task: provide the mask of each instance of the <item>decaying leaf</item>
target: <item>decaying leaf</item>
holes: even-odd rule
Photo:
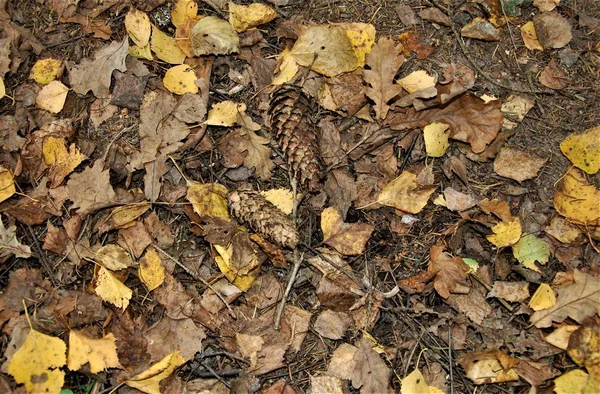
[[[594,226],[600,224],[600,204],[597,203],[600,201],[600,190],[596,189],[592,183],[591,185],[579,169],[573,168],[568,171],[559,184],[556,191],[554,199],[554,206],[558,212],[572,222],[577,224],[590,225]]]
[[[417,368],[401,380],[401,394],[441,394],[445,392],[440,389],[433,386],[429,386],[425,378],[418,368]]]
[[[569,22],[563,16],[556,12],[547,12],[534,16],[533,21],[538,39],[544,49],[561,48],[567,45],[572,40],[572,28]]]
[[[343,255],[359,255],[363,253],[366,244],[374,230],[374,226],[364,223],[344,223],[342,217],[336,207],[329,207],[324,210],[321,215],[321,227],[324,239],[323,242],[334,248]]]
[[[277,13],[270,7],[261,3],[252,3],[248,5],[238,5],[232,2],[229,5],[230,21],[237,32],[243,32],[271,21],[277,17]]]
[[[195,83],[197,78],[195,72],[189,65],[181,64],[182,65],[175,66],[169,69],[165,74],[163,81],[163,85],[171,92],[175,94],[182,95],[186,93],[190,93],[194,94],[198,92],[198,87]]]
[[[373,349],[373,343],[365,335],[360,339],[358,349],[354,356],[355,367],[352,378],[352,387],[361,389],[361,393],[386,393],[388,389],[390,375],[390,371],[385,363]]]
[[[496,281],[493,285],[492,289],[488,295],[490,297],[494,297],[503,299],[510,302],[521,302],[526,300],[530,296],[529,289],[529,282],[518,282]]]
[[[187,361],[182,357],[181,352],[177,351],[168,355],[145,371],[125,381],[125,384],[148,394],[160,394],[161,392],[159,384],[162,380],[169,377],[179,366],[183,365]]]
[[[526,47],[531,50],[538,50],[543,51],[544,47],[540,43],[537,37],[537,35],[533,21],[529,21],[520,28],[521,36]]]
[[[109,302],[116,306],[125,310],[127,307],[132,296],[133,292],[110,272],[110,271],[103,267],[100,267],[97,271],[95,293],[103,299],[104,301]]]
[[[59,81],[55,80],[45,85],[36,97],[36,106],[55,114],[59,113],[63,108],[69,89]]]
[[[484,351],[478,351],[466,354],[461,358],[460,363],[466,371],[466,375],[476,384],[484,384],[508,382],[518,380],[519,377],[513,368],[519,361],[497,350],[486,350]]]
[[[548,244],[544,240],[539,238],[532,234],[529,234],[522,237],[517,243],[512,246],[513,254],[518,261],[526,267],[535,271],[541,273],[540,269],[535,264],[536,261],[542,265],[546,264],[548,262],[550,255],[550,249]]]
[[[528,151],[509,147],[502,147],[495,160],[494,161],[494,170],[498,175],[521,182],[536,177],[547,160]]]
[[[594,174],[600,170],[600,126],[595,127],[587,130],[583,133],[579,134],[571,134],[560,143],[560,148],[564,155],[577,167],[589,174]]]
[[[61,68],[62,62],[61,60],[50,58],[41,59],[36,62],[32,68],[31,73],[31,78],[41,85],[45,85],[55,80],[56,79]]]
[[[16,188],[14,182],[14,178],[12,172],[8,169],[7,169],[0,165],[0,202],[4,201],[10,198],[16,192]]]
[[[141,260],[139,267],[139,276],[141,281],[145,284],[149,291],[154,290],[162,284],[166,277],[166,270],[161,258],[157,251],[153,248],[150,248]]]
[[[424,186],[419,185],[417,179],[416,175],[405,170],[401,175],[386,185],[379,194],[377,199],[377,203],[395,208],[404,212],[415,214],[420,212],[426,205],[430,197],[437,187],[432,185]]]
[[[181,50],[177,44],[177,41],[163,32],[156,26],[152,25],[152,34],[150,44],[151,49],[159,59],[170,64],[182,64],[186,57],[185,53]]]
[[[279,188],[277,189],[273,189],[260,192],[265,198],[283,212],[288,215],[292,214],[293,206],[293,193],[290,189]],[[301,196],[297,196],[297,200],[301,198]]]
[[[417,70],[402,78],[397,81],[397,84],[401,86],[405,90],[409,93],[414,93],[418,91],[424,90],[435,86],[437,82],[437,77],[428,75],[426,71],[422,70]]]
[[[208,16],[199,20],[194,26],[191,31],[191,48],[192,52],[195,56],[212,55],[225,55],[239,52],[239,39],[237,34],[231,24],[215,16]]]
[[[203,216],[215,217],[225,219],[229,219],[229,215],[226,198],[228,190],[220,184],[214,183],[203,184],[199,183],[193,183],[188,189],[186,198],[191,202],[195,212],[202,217]]]
[[[537,289],[531,299],[529,303],[529,307],[535,311],[539,311],[553,307],[556,303],[556,296],[553,290],[548,284],[542,283]]]
[[[427,155],[431,157],[440,157],[445,154],[449,146],[448,138],[449,139],[448,125],[443,123],[433,123],[423,127],[423,133]]]
[[[522,229],[521,225],[521,221],[519,217],[514,217],[509,220],[501,222],[495,225],[492,229],[493,234],[485,236],[487,239],[498,248],[509,246],[514,244],[518,242],[521,237]]]
[[[92,167],[88,167],[80,173],[72,174],[67,184],[70,198],[73,202],[72,208],[78,208],[77,212],[83,216],[110,203],[114,202],[117,198],[116,194],[111,186],[109,176],[109,170],[104,170],[104,164],[101,160],[97,160]]]
[[[125,27],[127,32],[134,43],[139,47],[145,47],[149,43],[151,32],[151,24],[147,14],[134,8],[131,8],[125,17]]]
[[[437,292],[444,298],[448,298],[451,293],[460,294],[467,294],[470,289],[467,279],[470,269],[468,265],[459,257],[453,257],[444,252],[444,247],[440,245],[435,245],[430,248],[430,263],[427,270],[435,274],[434,285]]]
[[[191,0],[178,0],[175,4],[171,12],[171,20],[174,26],[179,27],[184,23],[185,23],[186,19],[190,19],[196,17],[198,10],[198,5],[195,1]]]
[[[98,250],[94,258],[96,262],[104,267],[109,270],[114,271],[125,269],[134,265],[133,260],[127,251],[119,246],[114,244],[107,244]]]
[[[567,372],[554,380],[554,391],[558,394],[574,394],[572,393],[590,394],[600,392],[600,382],[592,377],[582,370],[576,369]]]
[[[4,261],[8,257],[12,255],[18,258],[27,258],[31,257],[31,249],[29,246],[21,244],[17,238],[16,229],[16,225],[10,225],[7,229],[4,225],[2,221],[2,217],[0,214],[0,261]]]
[[[73,143],[68,150],[64,139],[51,136],[49,136],[44,139],[42,148],[43,156],[45,164],[49,166],[48,176],[51,182],[51,188],[54,188],[61,184],[65,177],[69,175],[86,157],[79,150]]]
[[[68,360],[67,365],[69,369],[73,371],[78,370],[84,365],[90,363],[90,371],[93,373],[98,373],[108,368],[122,368],[119,362],[117,352],[117,347],[115,343],[116,339],[114,335],[110,333],[99,339],[92,339],[82,332],[71,330],[69,337],[69,343]]]

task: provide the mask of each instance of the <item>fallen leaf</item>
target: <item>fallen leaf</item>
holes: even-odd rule
[[[177,368],[186,362],[179,351],[176,351],[166,356],[160,361],[154,364],[149,368],[143,372],[125,381],[127,385],[148,394],[161,394],[159,383],[164,379],[168,378]]]
[[[544,265],[549,261],[550,253],[550,249],[548,244],[544,240],[539,238],[532,234],[529,234],[522,237],[512,248],[514,257],[527,268],[535,271],[541,273],[541,271],[535,264],[536,261],[542,265]]]
[[[561,15],[555,12],[546,12],[533,17],[533,21],[538,39],[544,49],[557,49],[565,46],[572,40],[572,28],[569,22]]]
[[[503,299],[510,302],[520,302],[524,301],[530,297],[529,288],[529,282],[517,282],[495,281],[493,284],[492,289],[487,296]]]
[[[272,189],[260,192],[266,199],[286,214],[289,215],[292,213],[293,207],[293,193],[290,189],[279,188],[277,189]],[[301,195],[296,198],[300,199]]]
[[[444,247],[440,245],[435,245],[430,248],[430,262],[427,271],[435,274],[434,282],[434,286],[439,295],[447,299],[451,293],[460,294],[468,294],[470,289],[467,277],[470,271],[469,267],[460,257],[453,257],[444,251]]]
[[[358,60],[359,67],[363,67],[365,65],[366,57],[372,50],[373,45],[375,44],[376,30],[372,24],[368,23],[342,23],[338,25],[345,29],[345,30],[351,45]]]
[[[21,244],[17,238],[16,229],[16,225],[11,225],[7,228],[3,226],[2,217],[0,214],[0,261],[5,261],[6,258],[13,255],[18,258],[27,258],[31,257],[31,250],[29,246]]]
[[[241,291],[246,292],[254,283],[258,275],[257,271],[260,266],[260,262],[246,232],[240,232],[233,237],[233,241],[229,246],[213,245],[217,253],[214,257],[218,267],[228,280],[240,289]]]
[[[208,16],[199,20],[194,26],[191,31],[191,51],[195,56],[212,55],[226,55],[239,52],[239,39],[237,34],[231,24],[215,16]]]
[[[69,336],[68,362],[67,363],[68,368],[73,371],[79,370],[84,365],[89,363],[91,373],[98,373],[109,368],[122,368],[119,362],[117,351],[117,347],[115,343],[116,339],[112,332],[99,339],[94,339],[89,337],[82,332],[71,330]]]
[[[138,47],[144,47],[148,45],[151,34],[151,25],[150,20],[147,14],[132,7],[126,15],[125,18],[125,28],[129,36]]]
[[[198,12],[198,5],[195,1],[191,0],[178,0],[175,4],[171,12],[171,21],[175,27],[180,27],[184,22],[185,24],[186,19],[190,19],[195,18]]]
[[[208,113],[208,117],[205,123],[208,125],[231,127],[238,123],[239,113],[245,113],[246,109],[246,105],[242,103],[237,103],[229,100],[213,104]]]
[[[48,111],[54,114],[59,113],[62,109],[66,100],[67,95],[70,89],[60,82],[55,80],[47,84],[41,89],[36,98],[36,105],[37,107]]]
[[[369,86],[366,90],[367,96],[375,102],[374,109],[378,119],[385,119],[389,110],[388,102],[401,92],[401,86],[393,83],[396,73],[405,60],[392,40],[382,37],[372,49],[370,53],[366,56],[366,64],[369,68],[363,69],[363,76],[364,80]]]
[[[549,88],[554,89],[562,89],[566,87],[567,83],[568,77],[566,73],[560,69],[555,59],[552,59],[548,65],[543,69],[539,77],[539,82],[543,85]]]
[[[500,383],[519,380],[519,377],[513,368],[516,364],[516,360],[504,354],[498,350],[485,350],[483,351],[478,351],[465,354],[459,361],[465,370],[467,377],[472,380],[475,384],[481,384]]]
[[[445,392],[433,386],[429,386],[425,378],[422,374],[418,368],[417,368],[401,380],[401,394],[441,394]]]
[[[6,89],[3,77],[0,77],[0,98],[2,98],[6,96]]]
[[[483,211],[487,214],[493,214],[499,218],[503,221],[507,222],[513,219],[509,206],[506,201],[502,201],[497,199],[492,200],[484,199],[478,204]]]
[[[51,182],[51,188],[55,188],[61,184],[66,176],[67,176],[87,157],[79,151],[75,144],[71,144],[68,151],[67,149],[65,139],[52,136],[49,136],[44,139],[42,149],[43,158],[46,165],[50,167],[48,172],[48,176]]]
[[[489,21],[480,17],[477,17],[461,28],[461,35],[464,37],[482,40],[485,41],[500,41],[500,30],[498,29]]]
[[[176,351],[180,352],[183,359],[188,360],[193,359],[195,354],[202,351],[202,341],[207,338],[203,329],[194,323],[191,318],[177,319],[172,319],[165,315],[159,322],[144,333],[144,337],[148,339],[148,353],[150,354],[152,362],[163,359],[166,356]]]
[[[116,229],[125,229],[135,224],[135,220],[142,216],[146,212],[151,208],[151,204],[145,201],[140,203],[129,204],[117,207],[113,209],[109,212],[108,217],[104,218],[100,224],[97,227],[100,234]]]
[[[569,339],[567,352],[573,361],[578,365],[586,368],[591,377],[598,379],[600,375],[600,323],[597,318],[586,319],[579,328],[572,332]]]
[[[57,79],[57,77],[61,68],[62,62],[61,60],[50,58],[42,59],[36,61],[31,70],[31,78],[35,80],[38,84],[45,85]]]
[[[351,380],[352,378],[355,367],[354,357],[358,349],[358,348],[347,343],[342,343],[333,353],[327,369],[327,375],[334,376],[341,379]]]
[[[566,351],[568,349],[569,341],[571,334],[581,326],[576,325],[562,324],[548,335],[544,336],[544,340],[550,344],[558,348]]]
[[[109,270],[114,271],[125,269],[134,265],[134,261],[126,250],[115,244],[108,244],[99,249],[96,253],[94,258],[97,263]]]
[[[229,16],[230,22],[237,32],[244,32],[250,29],[272,21],[277,17],[277,13],[270,7],[264,4],[258,3],[252,3],[248,5],[238,5],[232,2],[229,5],[229,10],[230,14]]]
[[[139,270],[139,279],[145,284],[149,292],[160,286],[164,281],[166,277],[166,270],[161,258],[154,248],[150,248],[140,261]]]
[[[600,125],[587,130],[583,133],[579,134],[572,134],[565,138],[560,145],[561,150],[566,157],[577,167],[589,174],[596,174],[600,169]]]
[[[532,309],[537,312],[543,310],[548,309],[556,305],[556,296],[554,292],[550,286],[546,283],[542,283],[537,289],[533,295],[528,305]]]
[[[417,70],[402,78],[396,81],[396,83],[409,93],[414,93],[418,91],[424,90],[435,86],[437,82],[437,77],[431,76],[424,70]]]
[[[246,152],[246,155],[243,163],[246,168],[255,170],[255,174],[260,178],[264,180],[270,179],[272,171],[275,166],[274,162],[270,159],[271,151],[268,145],[271,140],[270,139],[259,135],[249,129],[238,129],[238,133],[243,144],[239,149]]]
[[[526,181],[524,180],[535,178],[547,160],[528,151],[509,147],[502,147],[494,162],[494,170],[498,175],[521,182]]]
[[[25,341],[13,356],[8,365],[8,373],[14,377],[16,382],[20,384],[24,384],[26,389],[30,393],[56,393],[60,391],[63,386],[65,373],[60,368],[66,364],[66,344],[59,338],[53,337],[31,329]]]
[[[544,230],[547,234],[553,237],[562,243],[568,244],[572,244],[583,240],[583,234],[579,228],[575,225],[570,223],[564,218],[560,216],[556,216],[551,219],[550,225],[546,226]]]
[[[311,392],[317,393],[338,394],[344,394],[344,386],[342,380],[336,377],[328,376],[327,375],[317,376],[310,375],[310,384]]]
[[[297,73],[299,69],[298,62],[297,64],[292,54],[291,49],[286,47],[277,57],[277,70],[278,74],[273,77],[271,84],[277,86],[284,84],[292,80]]]
[[[290,383],[288,383],[286,379],[280,379],[280,380],[266,388],[262,389],[261,394],[299,394],[293,387]]]
[[[96,52],[93,59],[89,58],[85,58],[77,65],[70,68],[69,73],[69,79],[72,89],[78,94],[85,95],[91,90],[96,98],[101,98],[109,96],[110,92],[111,78],[114,70],[124,72],[128,69],[125,64],[125,60],[129,50],[128,38],[126,37],[122,42],[114,41]],[[90,79],[90,75],[95,76]]]
[[[570,221],[577,224],[590,225],[597,225],[600,220],[600,206],[597,201],[600,201],[600,190],[596,189],[593,184],[590,184],[581,171],[572,167],[562,179],[557,188],[554,198],[554,206],[558,213],[565,217]]]
[[[521,36],[526,47],[531,50],[538,50],[543,51],[544,49],[537,38],[537,34],[535,30],[535,26],[533,21],[529,21],[520,28]]]
[[[574,283],[559,288],[556,304],[550,308],[538,311],[533,314],[530,319],[533,325],[539,328],[543,328],[551,326],[552,322],[562,322],[569,317],[581,324],[585,319],[594,315],[600,312],[600,303],[596,302],[600,294],[600,279],[574,269]]]
[[[337,340],[342,339],[351,324],[351,319],[346,313],[340,312],[335,312],[328,309],[319,314],[315,322],[313,327],[316,332],[323,337],[330,339]]]
[[[110,183],[109,174],[109,170],[103,170],[104,164],[101,160],[97,160],[92,167],[88,167],[81,172],[72,174],[67,184],[70,198],[73,202],[72,209],[78,208],[77,211],[82,217],[95,210],[103,207],[108,203],[114,202],[117,197]]]
[[[135,45],[131,45],[128,50],[128,54],[133,57],[140,59],[143,59],[153,61],[154,59],[152,55],[152,52],[150,44],[147,44],[147,45],[143,47],[139,47]]]
[[[105,301],[125,310],[129,304],[133,292],[110,272],[105,267],[100,267],[97,272],[96,277],[96,282],[95,293]]]
[[[197,78],[193,69],[189,65],[183,64],[171,68],[166,72],[163,81],[163,85],[171,92],[175,94],[182,95],[186,93],[191,93],[193,94],[198,93],[199,89],[195,82]]]
[[[405,170],[401,175],[389,183],[382,189],[377,198],[377,203],[395,208],[404,212],[415,214],[420,212],[425,206],[433,193],[437,187],[432,185],[422,186],[418,184],[416,175]]]
[[[459,212],[464,211],[473,207],[477,204],[477,200],[473,196],[465,194],[454,189],[449,187],[444,190],[443,195],[446,206],[449,210]]]
[[[433,123],[423,127],[423,135],[425,143],[425,148],[428,156],[433,157],[443,157],[449,146],[449,130],[448,132],[449,125],[442,123]]]
[[[323,242],[334,248],[340,253],[344,255],[359,255],[363,253],[365,246],[374,230],[374,226],[364,223],[344,223],[342,217],[336,207],[329,207],[324,210],[321,215],[321,227],[324,239]]]
[[[362,394],[373,393],[387,393],[389,385],[390,371],[385,363],[373,349],[373,344],[365,335],[360,339],[358,349],[354,356],[355,367],[352,378],[352,386],[356,389],[360,388]]]
[[[488,240],[497,247],[500,248],[512,245],[516,243],[520,240],[522,231],[520,217],[514,217],[509,220],[500,222],[491,228],[493,234],[485,236]]]
[[[410,30],[400,34],[398,37],[399,43],[403,46],[405,55],[409,55],[411,51],[414,52],[418,60],[423,60],[433,53],[434,47],[431,45],[426,44],[424,40],[420,34],[414,30]]]
[[[14,182],[14,178],[12,172],[8,169],[7,169],[0,165],[0,202],[4,201],[8,199],[13,196],[16,191],[16,188]]]
[[[228,191],[224,186],[216,183],[200,184],[202,183],[194,183],[189,186],[186,197],[192,204],[195,212],[202,217],[203,216],[215,217],[228,220],[230,219],[226,198]]]
[[[540,12],[548,12],[553,10],[560,4],[560,0],[533,0],[533,5],[537,7],[538,8]]]
[[[177,41],[163,32],[156,26],[152,25],[152,34],[150,44],[150,48],[160,60],[170,64],[182,64],[186,57],[185,53],[181,50],[177,44]]]
[[[554,390],[556,394],[591,394],[600,392],[600,383],[582,370],[576,369],[567,372],[554,380]]]

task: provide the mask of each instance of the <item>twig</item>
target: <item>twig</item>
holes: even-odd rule
[[[234,312],[230,305],[224,297],[208,282],[204,279],[199,276],[184,265],[175,258],[161,248],[156,245],[152,246],[166,256],[177,265],[181,268],[189,275],[194,279],[203,283],[207,287],[214,292],[217,297],[224,303],[228,310],[231,316],[235,319],[236,317]]]
[[[205,362],[201,362],[202,366],[208,370],[212,375],[222,383],[229,389],[231,388],[230,384],[229,384],[215,371],[206,363]]]
[[[448,328],[448,358],[450,385],[450,394],[454,394],[454,386],[453,367],[452,346],[452,328],[450,325]]]

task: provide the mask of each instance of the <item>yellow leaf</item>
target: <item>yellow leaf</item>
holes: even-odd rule
[[[16,191],[13,175],[11,171],[7,169],[0,165],[0,202],[4,201],[11,197]]]
[[[121,247],[115,244],[109,244],[100,248],[96,253],[94,260],[105,268],[112,271],[118,271],[133,266],[134,262],[129,253]]]
[[[286,48],[279,54],[278,58],[278,62],[279,66],[278,68],[279,74],[273,78],[272,83],[274,85],[281,85],[286,83],[292,80],[297,73],[299,69],[299,67],[291,53],[291,49]]]
[[[69,343],[68,360],[67,365],[69,369],[73,371],[78,370],[88,362],[90,365],[90,371],[93,373],[98,373],[108,368],[122,368],[119,362],[117,352],[116,339],[112,332],[100,339],[94,339],[87,336],[83,333],[71,329],[69,336]]]
[[[176,42],[178,47],[185,53],[187,57],[193,57],[194,55],[192,51],[191,36],[191,30],[201,17],[202,16],[196,16],[194,17],[188,17],[176,28],[175,35]]]
[[[522,231],[521,227],[521,223],[519,217],[514,217],[506,221],[503,221],[497,224],[491,229],[494,234],[486,236],[487,240],[499,248],[512,245],[519,241]]]
[[[150,292],[160,286],[164,281],[166,277],[166,270],[159,255],[154,248],[150,248],[140,262],[139,269],[139,279],[145,284]]]
[[[147,46],[142,47],[136,46],[138,45],[133,45],[129,46],[128,51],[129,55],[130,55],[137,58],[144,59],[152,61],[153,57],[151,51],[150,44],[145,45]]]
[[[31,330],[22,346],[18,349],[10,360],[8,366],[8,373],[14,377],[16,382],[25,385],[26,390],[30,393],[58,393],[61,389],[64,383],[64,373],[60,368],[66,364],[66,345],[61,339],[43,334],[35,330]]]
[[[527,48],[531,50],[538,50],[543,51],[543,48],[538,39],[537,35],[533,21],[530,21],[521,27],[521,35],[524,43]]]
[[[61,64],[62,66],[62,61],[57,59],[48,58],[46,59],[41,59],[37,61],[32,68],[31,73],[31,78],[35,80],[38,84],[45,85],[55,80],[60,70]]]
[[[563,177],[556,191],[554,198],[554,206],[559,213],[574,223],[586,225],[598,225],[600,218],[600,204],[597,203],[600,201],[600,191],[590,184],[580,170],[573,168]]]
[[[198,21],[191,30],[191,46],[192,52],[195,56],[212,55],[226,55],[239,52],[239,38],[232,25],[226,21],[214,16],[207,16]]]
[[[535,311],[539,311],[553,307],[556,303],[556,296],[553,290],[548,284],[542,283],[538,288],[532,297],[529,303],[529,307]]]
[[[179,27],[184,23],[186,19],[195,18],[198,12],[198,6],[194,0],[178,0],[172,10],[171,15],[171,21],[175,27]]]
[[[59,81],[52,81],[41,89],[36,98],[36,106],[55,114],[59,113],[62,109],[64,105],[69,89]]]
[[[587,130],[581,134],[571,134],[561,142],[560,147],[564,155],[577,167],[589,174],[595,174],[600,168],[600,126],[595,127]]]
[[[365,64],[366,55],[370,53],[375,41],[376,33],[375,27],[373,25],[365,23],[349,23],[347,24],[341,24],[346,30],[346,34],[357,58],[359,67],[363,67]]]
[[[199,183],[195,183],[188,188],[186,197],[191,203],[196,213],[201,216],[208,216],[220,218],[228,220],[230,218],[228,210],[226,198],[228,191],[224,186],[214,183],[203,184]]]
[[[349,72],[354,70],[360,66],[359,60],[348,37],[344,28],[337,25],[314,25],[307,28],[299,37],[292,48],[291,53],[297,63],[302,66],[309,67],[314,71],[329,77],[335,76],[345,72]]]
[[[86,157],[86,156],[79,151],[75,144],[71,144],[68,151],[66,145],[66,141],[62,138],[51,136],[49,136],[44,139],[42,150],[44,161],[46,165],[50,166],[48,176],[51,181],[51,188],[55,188],[63,182],[64,178],[70,174]]]
[[[465,370],[467,376],[476,384],[481,384],[500,383],[519,380],[519,376],[509,365],[514,365],[515,359],[502,353],[498,350],[485,350],[465,354],[462,358],[460,362]]]
[[[558,348],[562,349],[566,351],[568,348],[570,337],[573,332],[580,327],[577,325],[562,324],[551,333],[545,336],[544,339],[545,341]]]
[[[600,384],[582,370],[572,370],[555,379],[554,382],[554,392],[557,394],[595,394],[600,392]]]
[[[128,305],[132,295],[132,291],[120,281],[109,271],[105,267],[100,267],[97,273],[96,280],[96,286],[95,293],[105,301],[125,310]]]
[[[135,224],[134,221],[146,212],[152,205],[148,202],[145,201],[140,203],[135,203],[117,207],[112,210],[107,218],[104,219],[102,223],[98,226],[100,233],[116,229],[128,228]]]
[[[400,86],[409,93],[412,93],[432,87],[435,87],[438,78],[428,75],[426,71],[422,70],[418,70],[413,72],[405,77],[397,81]]]
[[[197,78],[194,70],[188,65],[182,64],[171,68],[166,72],[163,81],[163,85],[171,92],[175,94],[182,95],[186,93],[197,93],[199,89],[195,82]]]
[[[0,98],[3,98],[6,94],[6,90],[3,78],[1,76],[0,79]]]
[[[127,32],[132,40],[137,46],[142,47],[148,45],[151,33],[151,24],[149,18],[146,13],[143,12],[134,8],[130,8],[129,12],[125,17],[125,27]]]
[[[373,226],[365,223],[344,223],[342,218],[337,208],[333,207],[329,207],[324,210],[321,215],[321,226],[324,238],[323,242],[334,248],[340,253],[344,255],[359,255],[363,253],[367,242],[374,228]]]
[[[251,270],[244,274],[240,274],[237,268],[233,264],[232,260],[233,256],[233,246],[231,245],[225,247],[217,244],[213,245],[218,255],[214,256],[215,261],[223,274],[227,279],[243,292],[248,291],[252,286],[256,280],[257,274],[255,270]]]
[[[230,20],[231,23],[237,32],[243,32],[247,30],[269,22],[273,20],[277,17],[277,13],[270,7],[264,4],[258,3],[254,3],[247,5],[237,5],[232,2],[229,3]]]
[[[154,364],[149,369],[124,382],[129,386],[148,394],[161,394],[159,385],[160,381],[170,376],[177,368],[185,363],[185,360],[179,351],[175,351],[165,357],[160,361]]]
[[[167,35],[160,30],[156,26],[152,25],[152,36],[150,45],[152,50],[159,59],[171,64],[182,64],[186,57],[185,53],[177,46],[175,39]]]
[[[233,126],[237,123],[240,113],[245,113],[247,106],[242,103],[237,103],[229,100],[217,103],[212,106],[208,113],[206,124],[211,125],[229,127]]]
[[[436,387],[428,385],[424,377],[418,368],[402,379],[401,384],[401,394],[433,394],[444,393]]]
[[[267,200],[273,204],[283,212],[288,215],[292,214],[293,206],[293,192],[288,189],[279,188],[260,192]],[[298,200],[302,197],[298,194],[297,198]]]
[[[425,206],[436,188],[436,186],[422,186],[418,184],[416,175],[405,170],[401,175],[386,185],[381,191],[377,199],[377,203],[387,206],[395,208],[404,212],[415,214],[420,212]]]
[[[426,151],[428,156],[433,157],[440,157],[445,154],[449,146],[449,125],[442,123],[433,123],[424,127],[423,131]]]

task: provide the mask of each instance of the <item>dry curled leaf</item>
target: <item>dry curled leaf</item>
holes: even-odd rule
[[[365,246],[371,235],[375,227],[365,223],[344,223],[342,217],[336,207],[329,207],[324,210],[321,215],[321,226],[324,238],[323,242],[334,248],[343,255],[359,255],[364,252]]]
[[[444,298],[448,298],[451,293],[458,294],[464,294],[468,293],[470,288],[467,279],[470,269],[468,265],[459,257],[453,257],[444,251],[444,247],[440,245],[433,245],[430,250],[430,263],[428,269],[429,272],[435,273],[434,286],[437,292]]]

